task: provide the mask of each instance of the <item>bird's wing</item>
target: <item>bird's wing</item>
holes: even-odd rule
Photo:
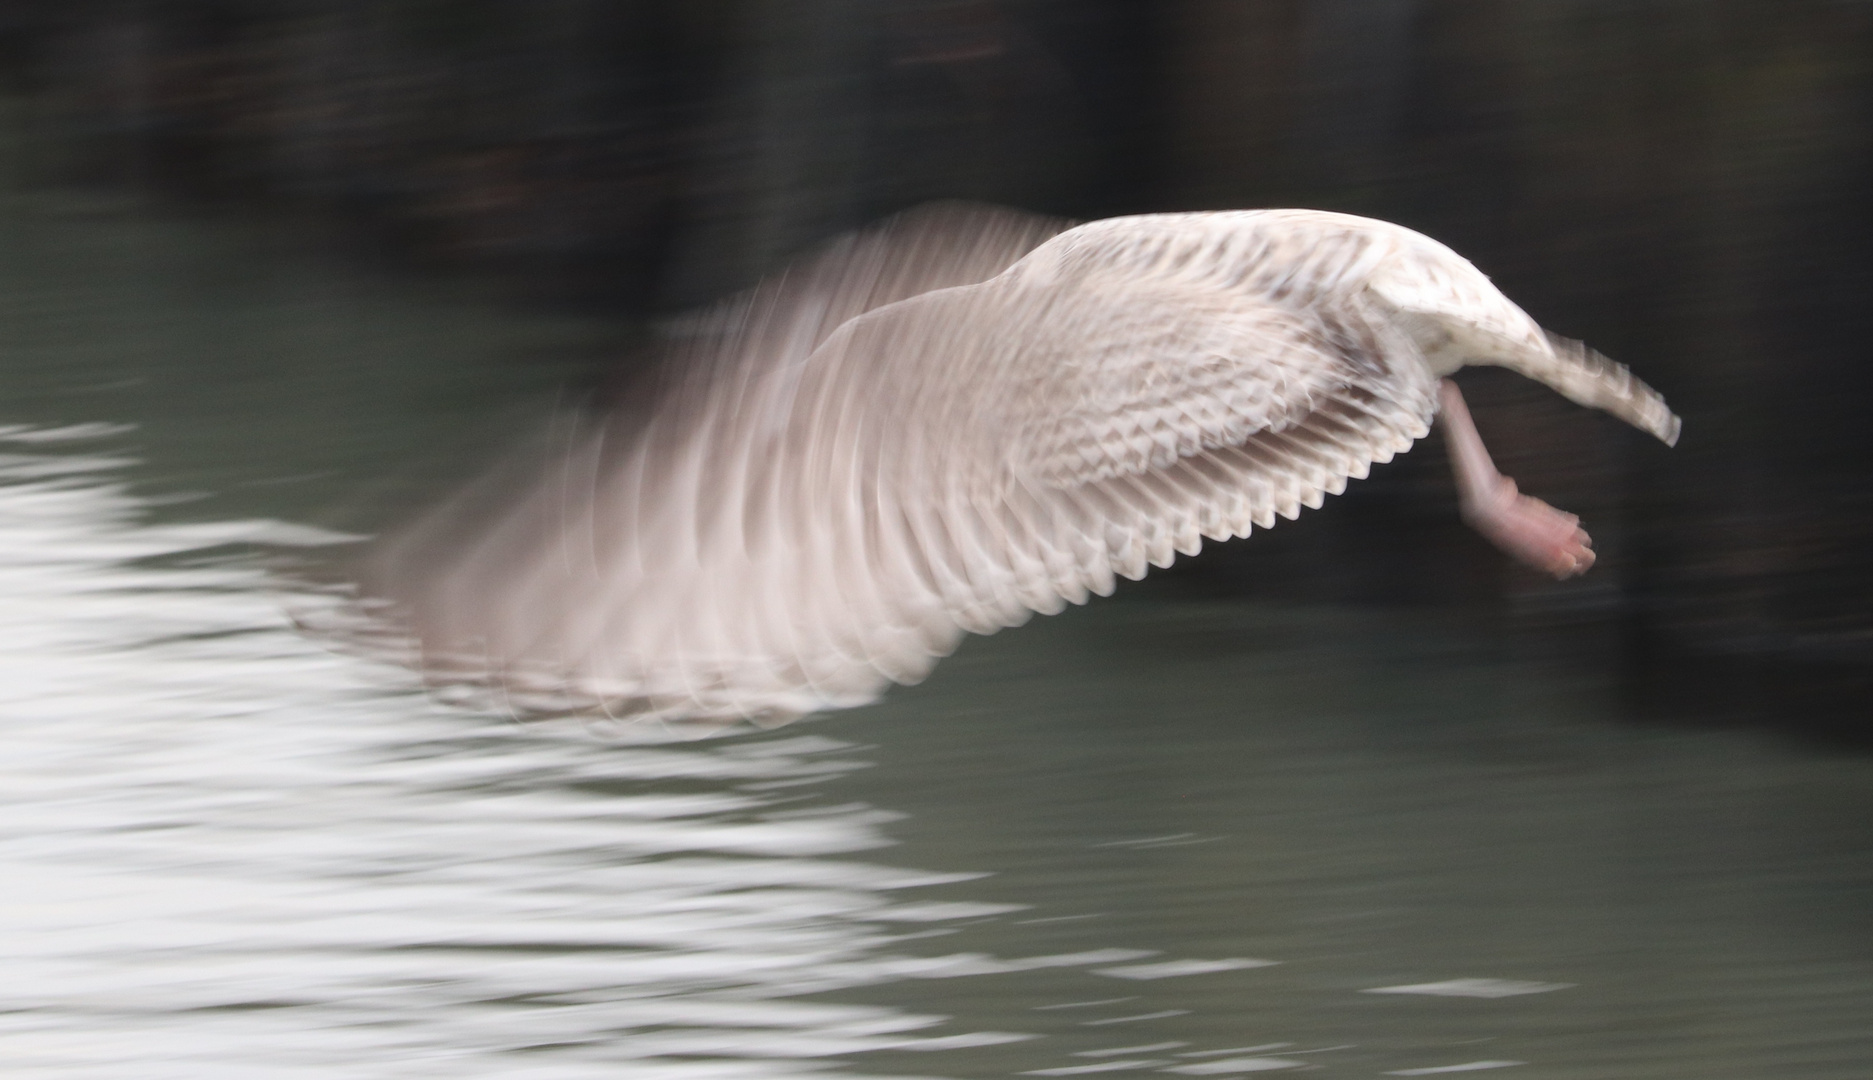
[[[1232,288],[1119,274],[1049,282],[1015,273],[875,305],[916,285],[877,285],[900,264],[855,257],[820,266],[833,287],[784,292],[810,276],[792,274],[691,336],[695,376],[677,376],[648,419],[630,428],[601,424],[487,513],[445,514],[381,549],[376,592],[400,603],[434,671],[490,683],[522,709],[602,706],[625,715],[703,719],[782,716],[870,701],[889,681],[915,682],[967,632],[987,632],[1086,599],[1200,544],[1293,516],[1422,436],[1434,410],[1434,382],[1408,338],[1349,296],[1330,303],[1317,292],[1283,301]],[[974,256],[965,278],[998,261]],[[832,326],[845,305],[869,310]]]
[[[1435,382],[1410,338],[1354,294],[1335,304],[1316,298],[1302,307],[1223,288],[1129,278],[1034,287],[1006,276],[977,287],[934,293],[876,311],[839,329],[816,356],[815,373],[864,406],[831,414],[884,419],[865,451],[880,501],[894,499],[900,512],[869,525],[874,551],[896,545],[907,550],[896,562],[924,569],[923,593],[963,629],[981,632],[1112,590],[1115,575],[1136,578],[1211,539],[1242,536],[1320,502],[1425,435],[1436,407]],[[826,451],[825,465],[843,463],[842,451]]]
[[[737,410],[674,452],[637,452],[630,472],[606,485],[569,535],[599,537],[574,605],[540,612],[528,648],[587,688],[615,687],[631,708],[672,716],[789,714],[868,701],[889,681],[915,682],[967,632],[989,632],[1085,599],[1211,538],[1238,535],[1311,505],[1424,434],[1431,414],[1433,383],[1404,338],[1358,316],[1132,288],[1105,293],[1039,294],[1001,282],[930,292],[841,325],[792,379],[752,390],[765,404]]]
[[[796,642],[796,615],[775,603],[820,603],[815,594],[772,596],[763,574],[793,574],[772,552],[752,561],[731,533],[758,528],[741,520],[766,505],[752,493],[800,403],[799,386],[809,357],[839,325],[864,312],[920,293],[989,279],[1071,223],[995,207],[943,202],[921,207],[831,243],[744,294],[670,326],[658,366],[633,389],[637,398],[600,416],[574,416],[550,446],[537,447],[372,546],[355,568],[369,610],[388,615],[333,632],[419,649],[412,660],[442,685],[491,688],[528,713],[601,704],[624,713],[704,717],[791,713],[867,699],[886,677],[870,666],[826,661],[824,645]],[[907,680],[917,672],[901,667],[885,674]]]

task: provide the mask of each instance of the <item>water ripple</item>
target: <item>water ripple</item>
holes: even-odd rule
[[[230,544],[322,543],[339,537],[271,521],[156,526],[117,475],[129,459],[75,445],[121,431],[90,424],[62,430],[0,429],[18,451],[0,457],[0,701],[9,749],[0,772],[0,874],[9,882],[0,947],[10,977],[0,1002],[0,1045],[14,1076],[184,1077],[413,1076],[617,1077],[620,1062],[644,1080],[845,1074],[836,1058],[872,1050],[942,1050],[1024,1038],[1019,1032],[937,1032],[944,1017],[794,998],[803,993],[905,978],[934,978],[1136,958],[1130,949],[1008,961],[976,954],[929,958],[894,954],[899,929],[1013,911],[1010,905],[897,900],[902,891],[972,876],[915,872],[851,858],[892,843],[879,827],[896,816],[863,804],[819,805],[796,787],[866,766],[854,746],[812,735],[672,746],[606,745],[578,729],[526,726],[437,706],[402,674],[329,653],[294,632],[274,583]]]

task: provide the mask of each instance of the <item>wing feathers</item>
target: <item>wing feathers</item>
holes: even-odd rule
[[[525,709],[590,707],[667,719],[773,718],[867,701],[889,682],[915,682],[967,632],[987,633],[1113,590],[1116,582],[1313,506],[1423,434],[1435,404],[1429,375],[1410,343],[1356,304],[1333,307],[1319,298],[1358,276],[1383,245],[1355,237],[1283,256],[1278,243],[1235,226],[1120,253],[1097,248],[1098,235],[1048,244],[1008,273],[1000,273],[1061,228],[1056,222],[951,209],[848,241],[734,303],[673,328],[672,372],[649,413],[621,414],[572,434],[572,449],[547,460],[517,497],[461,502],[377,549],[376,593],[397,599],[444,681],[487,682]]]

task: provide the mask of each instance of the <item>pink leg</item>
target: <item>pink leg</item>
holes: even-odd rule
[[[1466,522],[1504,551],[1528,565],[1563,579],[1583,572],[1595,561],[1589,536],[1578,527],[1578,516],[1560,511],[1535,498],[1520,494],[1514,482],[1497,471],[1477,432],[1461,394],[1452,380],[1440,382],[1441,415]]]

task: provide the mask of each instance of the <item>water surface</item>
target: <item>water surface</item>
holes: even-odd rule
[[[661,1077],[1225,1075],[1308,1070],[1351,1077],[1472,1071],[1557,1079],[1864,1077],[1873,1067],[1873,763],[1742,733],[1637,729],[1619,722],[1605,687],[1503,641],[1481,617],[1227,602],[1151,587],[967,645],[927,682],[868,709],[716,741],[650,746],[571,723],[526,725],[429,701],[404,673],[331,652],[296,632],[287,613],[311,602],[265,569],[280,550],[316,550],[387,491],[476,458],[547,413],[567,363],[625,335],[605,321],[520,311],[469,285],[414,281],[337,258],[296,227],[190,218],[112,195],[28,190],[0,203],[0,960],[0,1058],[15,1077]]]

